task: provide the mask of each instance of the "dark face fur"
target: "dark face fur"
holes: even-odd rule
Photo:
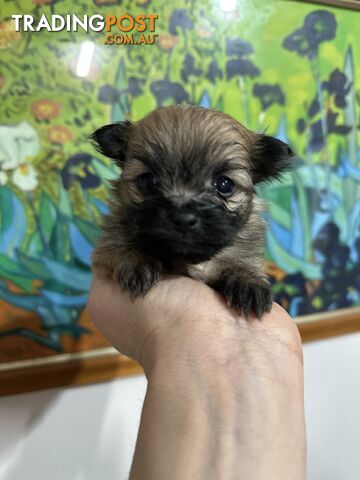
[[[129,242],[145,254],[170,264],[176,263],[196,264],[209,259],[222,249],[232,244],[235,237],[246,224],[251,212],[254,193],[254,184],[278,175],[287,166],[291,152],[286,144],[270,137],[254,133],[248,130],[231,117],[223,113],[199,107],[185,106],[159,108],[135,124],[127,122],[102,127],[93,134],[93,138],[100,152],[115,160],[123,171],[121,178],[113,182],[112,214],[118,215],[122,230],[127,232]]]

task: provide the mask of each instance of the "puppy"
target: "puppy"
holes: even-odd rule
[[[261,216],[264,204],[256,197],[254,186],[260,182],[278,178],[281,172],[289,167],[292,152],[288,145],[272,137],[250,131],[230,116],[221,112],[196,106],[178,105],[158,108],[136,123],[122,122],[104,126],[93,133],[92,139],[98,151],[114,160],[122,170],[122,176],[113,181],[108,214],[103,218],[102,233],[93,253],[93,270],[98,274],[113,279],[134,298],[147,292],[163,273],[175,273],[189,276],[207,284],[223,294],[229,304],[248,316],[251,311],[259,318],[272,307],[272,294],[262,258],[264,222]]]

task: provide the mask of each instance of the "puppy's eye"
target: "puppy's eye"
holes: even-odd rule
[[[228,197],[232,195],[234,193],[235,189],[235,184],[233,180],[226,176],[221,176],[215,180],[214,185],[216,189],[217,193],[223,197]]]
[[[155,176],[151,173],[149,171],[138,176],[137,181],[138,186],[140,190],[144,193],[146,193],[152,191],[155,187],[157,183]]]

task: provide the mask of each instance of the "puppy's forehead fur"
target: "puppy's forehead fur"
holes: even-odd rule
[[[234,167],[244,168],[248,167],[250,153],[255,134],[247,129],[230,116],[224,113],[199,107],[177,106],[159,108],[131,126],[129,134],[127,155],[129,160],[129,167],[131,167],[131,160],[139,160],[151,169],[155,169],[157,173],[172,177],[183,178],[186,182],[198,175],[204,176],[217,167],[230,162]],[[133,162],[133,167],[138,173],[139,167]]]

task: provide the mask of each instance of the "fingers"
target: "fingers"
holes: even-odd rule
[[[133,305],[128,295],[122,291],[118,285],[111,281],[94,277],[90,291],[87,305],[89,316],[91,320],[99,330],[119,352],[132,358],[136,358],[136,348],[134,348],[134,335],[135,337],[134,327],[136,323],[136,317],[133,311]]]
[[[209,299],[212,295],[212,290],[208,287],[187,277],[171,276],[166,277],[153,286],[145,296],[139,296],[134,300],[116,284],[113,281],[95,277],[90,292],[88,302],[88,310],[90,318],[97,327],[114,346],[122,353],[133,358],[138,361],[144,339],[157,330],[171,325],[182,324],[193,318],[197,310],[205,309]]]
[[[186,277],[169,276],[156,283],[144,297],[140,296],[133,300],[112,281],[94,278],[89,297],[88,309],[91,320],[110,342],[123,354],[140,361],[145,341],[160,348],[165,344],[167,348],[175,348],[182,338],[189,342],[193,336],[199,338],[207,345],[216,344],[216,348],[222,351],[229,336],[242,342],[254,344],[256,348],[270,351],[276,347],[294,353],[302,361],[302,348],[300,336],[295,323],[283,308],[274,303],[270,312],[266,312],[260,321],[253,316],[246,319],[235,309],[228,306],[223,296],[204,284]],[[156,340],[161,337],[161,342]]]

